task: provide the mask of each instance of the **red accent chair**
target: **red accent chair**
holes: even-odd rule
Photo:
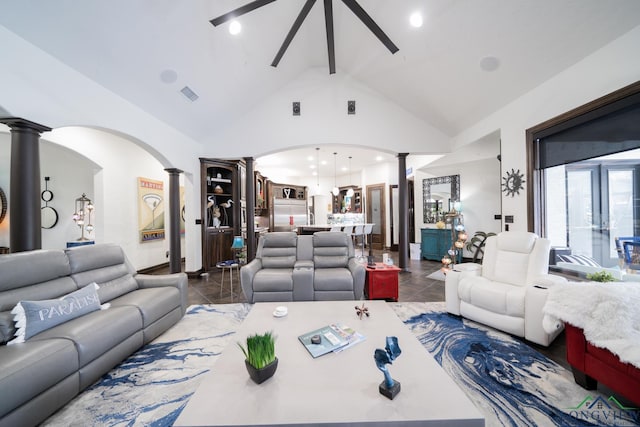
[[[619,358],[608,350],[594,346],[586,340],[582,329],[578,328],[566,323],[565,328],[567,360],[571,366],[576,383],[588,390],[593,390],[597,388],[597,383],[600,382],[631,401],[635,404],[640,405],[640,369],[630,364],[621,362]]]

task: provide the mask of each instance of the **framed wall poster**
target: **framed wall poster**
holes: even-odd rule
[[[155,180],[139,177],[138,180],[138,198],[139,228],[140,240],[142,243],[156,240],[163,240],[165,236],[164,211],[164,199],[163,182]]]

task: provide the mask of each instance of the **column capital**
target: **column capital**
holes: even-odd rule
[[[6,124],[12,130],[31,130],[40,133],[45,132],[53,130],[46,126],[24,119],[17,117],[0,117],[0,123]]]
[[[185,171],[175,168],[165,168],[164,170],[170,174],[180,174],[184,172]]]

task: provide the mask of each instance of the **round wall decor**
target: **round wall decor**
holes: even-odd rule
[[[507,196],[510,195],[513,197],[517,194],[519,195],[520,190],[523,189],[523,183],[525,182],[523,173],[522,175],[519,170],[515,171],[513,168],[510,172],[508,170],[503,178],[502,187],[503,185],[503,191]]]
[[[46,229],[51,229],[57,224],[58,220],[58,214],[56,210],[50,206],[45,206],[41,208],[41,228]]]
[[[0,190],[0,223],[2,223],[6,215],[8,205],[6,196],[1,187]]]
[[[47,204],[54,198],[53,192],[48,189],[48,183],[51,178],[47,176],[43,179],[45,179],[45,190],[41,194],[41,199],[45,202],[45,206],[41,208],[41,228],[46,229],[51,229],[57,224],[58,220],[58,214],[56,210]]]

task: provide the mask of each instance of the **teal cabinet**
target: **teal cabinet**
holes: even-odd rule
[[[442,258],[452,246],[452,240],[451,229],[421,228],[421,257],[428,260],[441,261]]]

